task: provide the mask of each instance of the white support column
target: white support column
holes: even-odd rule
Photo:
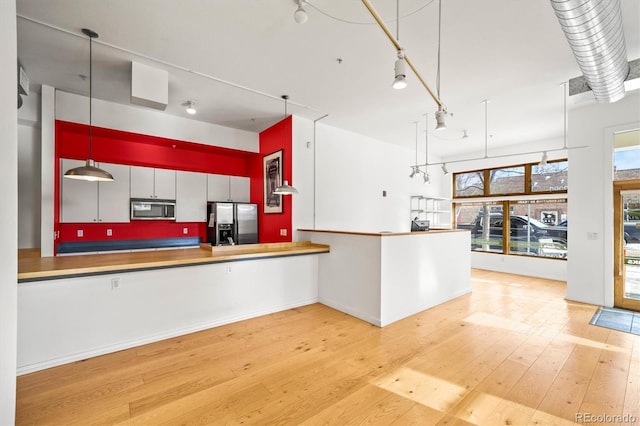
[[[3,188],[2,193],[4,208],[0,210],[0,389],[0,425],[15,424],[16,377],[17,317],[17,211],[18,199],[17,195],[18,175],[17,165],[18,161],[17,146],[18,123],[17,108],[17,47],[16,24],[16,0],[2,0],[0,6],[0,62],[4,64],[0,69],[0,121],[2,153],[0,157],[0,179]]]

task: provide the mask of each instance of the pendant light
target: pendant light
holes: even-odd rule
[[[394,74],[395,76],[392,85],[393,88],[398,90],[403,89],[407,87],[404,53],[402,49],[397,49],[397,59],[394,65]],[[399,6],[399,0],[396,0],[396,39],[399,43],[399,29],[400,25]]]
[[[298,190],[294,187],[289,185],[287,180],[283,180],[283,184],[275,188],[273,192],[274,194],[283,195],[288,195],[297,194]],[[282,95],[281,97],[284,101],[284,112],[285,119],[287,116],[287,101],[290,97],[287,95]]]
[[[89,29],[82,29],[82,32],[89,37],[90,53],[89,92],[89,146],[88,157],[84,166],[74,168],[67,171],[64,175],[65,178],[90,181],[113,181],[114,179],[110,173],[95,166],[95,164],[92,158],[92,38],[98,38],[98,34]]]

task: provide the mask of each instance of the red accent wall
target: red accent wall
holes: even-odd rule
[[[262,157],[279,150],[283,150],[283,180],[287,180],[289,184],[295,186],[292,180],[292,117],[290,116],[260,133],[259,137],[260,149],[260,158],[254,162],[254,170],[258,171],[251,183],[251,199],[259,200],[259,239],[260,243],[279,242],[292,242],[292,203],[291,196],[282,196],[283,204],[283,213],[264,214],[264,198],[262,162]],[[286,229],[288,235],[280,236],[280,229]]]
[[[256,153],[134,133],[93,126],[92,156],[95,161],[160,168],[250,177],[250,201],[259,205],[259,242],[290,242],[292,233],[292,209],[291,196],[283,196],[283,213],[265,215],[263,207],[263,170],[262,157],[279,150],[283,150],[283,178],[293,185],[292,174],[292,117],[290,116],[259,134],[260,153]],[[54,231],[60,232],[56,242],[87,241],[98,241],[117,239],[173,238],[182,236],[198,236],[206,241],[206,222],[188,223],[178,223],[171,221],[116,223],[61,224],[59,215],[60,185],[60,158],[84,160],[88,157],[88,139],[89,129],[87,125],[56,120],[55,179],[55,192]],[[112,229],[114,236],[106,237],[106,229]],[[83,237],[77,238],[78,229],[83,229]],[[280,236],[280,229],[286,229],[287,236]],[[185,227],[189,230],[188,235],[182,234]]]
[[[146,135],[92,126],[92,156],[94,161],[208,173],[250,177],[251,202],[261,204],[262,196],[257,199],[254,187],[262,189],[261,155],[257,153]],[[56,243],[74,241],[95,241],[186,237],[200,236],[202,242],[206,240],[206,222],[188,223],[178,223],[171,221],[134,221],[130,223],[100,224],[87,223],[79,224],[60,223],[60,158],[86,160],[88,156],[88,139],[89,129],[87,125],[56,120],[55,165],[54,231],[59,233]],[[106,237],[106,228],[112,229],[114,236]],[[82,238],[77,237],[77,229],[82,229],[84,234]],[[186,236],[182,231],[185,227],[190,231]]]

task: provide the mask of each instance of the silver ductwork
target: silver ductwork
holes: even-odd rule
[[[550,0],[556,15],[582,72],[597,101],[602,102],[615,102],[623,98],[625,94],[624,82],[629,72],[622,21],[622,15],[620,5],[620,0]]]

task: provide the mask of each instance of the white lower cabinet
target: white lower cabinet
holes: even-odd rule
[[[61,164],[61,223],[122,222],[129,222],[129,166],[105,163],[95,164],[99,167],[113,175],[115,181],[109,182],[93,182],[64,178],[64,174],[67,170],[84,165],[85,161],[62,159]]]
[[[177,171],[176,178],[176,222],[204,222],[206,219],[207,205],[207,175],[203,173]]]

